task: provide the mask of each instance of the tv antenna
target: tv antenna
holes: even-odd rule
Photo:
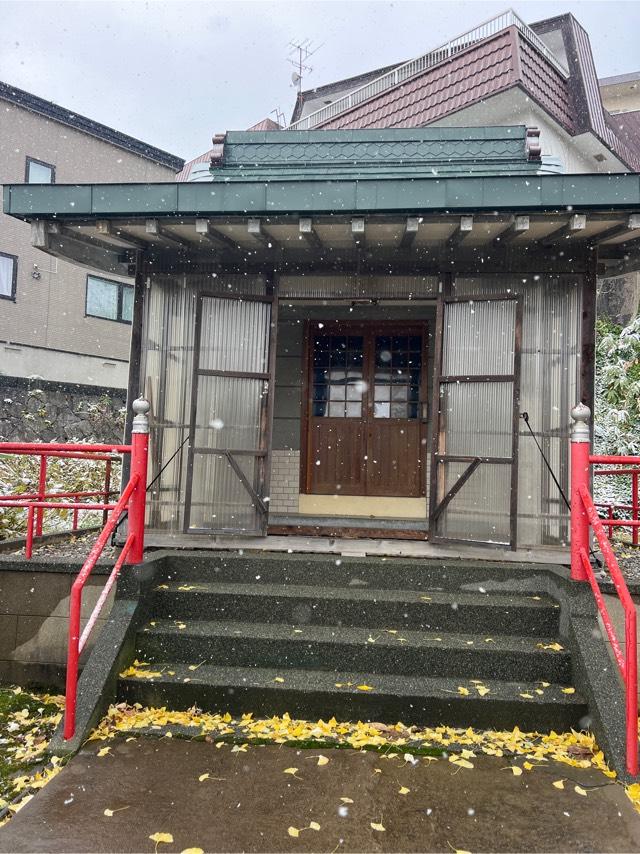
[[[287,61],[293,66],[294,70],[291,76],[292,85],[296,87],[299,93],[302,91],[302,82],[305,76],[314,70],[306,61],[322,47],[324,43],[315,47],[310,39],[306,38],[304,40],[296,42],[293,41],[289,43],[289,55]]]
[[[286,120],[284,112],[278,107],[271,111],[269,115],[274,115],[276,123],[282,127],[286,126]]]

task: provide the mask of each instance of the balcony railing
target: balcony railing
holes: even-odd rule
[[[553,54],[535,32],[512,10],[508,10],[419,57],[408,62],[358,88],[346,95],[289,125],[287,130],[309,130],[325,123],[340,114],[388,90],[461,52],[474,44],[492,36],[514,25],[523,37],[551,64],[564,76],[568,77],[568,70]]]

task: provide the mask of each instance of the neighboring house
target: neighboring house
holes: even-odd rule
[[[32,246],[30,227],[2,213],[0,217],[0,371],[5,389],[9,378],[21,380],[36,377],[48,382],[125,390],[127,383],[133,288],[130,278],[78,267],[53,257],[48,258]],[[150,182],[172,181],[183,165],[182,159],[8,84],[0,82],[0,184],[23,181],[36,184],[73,183]],[[79,244],[83,240],[81,227],[75,236]]]

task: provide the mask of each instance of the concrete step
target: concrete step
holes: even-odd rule
[[[588,713],[585,701],[576,693],[565,695],[560,685],[552,684],[537,695],[538,683],[484,680],[489,692],[481,697],[476,684],[458,678],[420,677],[347,671],[339,672],[278,668],[246,668],[203,665],[192,671],[185,663],[154,662],[153,670],[161,674],[152,679],[135,677],[119,678],[118,699],[126,702],[182,710],[196,706],[204,710],[236,715],[249,712],[266,717],[288,713],[293,717],[312,719],[335,717],[346,720],[393,722],[401,721],[407,725],[441,725],[503,729],[519,728],[541,731],[565,731],[572,727],[580,729],[580,721]]]
[[[487,679],[495,678],[566,683],[571,679],[571,660],[568,651],[540,648],[554,642],[552,638],[500,634],[488,635],[405,631],[391,628],[372,630],[362,627],[275,624],[200,620],[155,620],[139,632],[137,638],[137,657],[146,661],[170,660],[190,664],[204,663],[231,667],[292,668],[333,671],[355,669],[371,673],[396,673],[411,676],[450,676]]]
[[[536,565],[526,566],[487,561],[437,560],[272,553],[202,552],[169,555],[165,561],[165,581],[179,581],[183,583],[203,582],[248,583],[258,580],[264,583],[315,586],[425,590],[462,590],[497,589],[511,582],[529,586],[530,590],[545,589],[547,575]]]
[[[550,596],[475,592],[402,590],[270,584],[258,579],[246,584],[234,583],[186,582],[182,579],[163,582],[155,588],[150,613],[159,618],[184,620],[205,619],[297,625],[362,626],[368,628],[391,628],[400,630],[441,631],[491,635],[495,633],[516,634],[537,637],[555,637],[559,629],[559,606]]]

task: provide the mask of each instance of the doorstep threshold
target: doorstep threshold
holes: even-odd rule
[[[283,526],[290,527],[296,526],[329,528],[352,528],[397,530],[428,531],[428,521],[424,518],[420,519],[362,516],[350,516],[291,514],[287,515],[269,514],[269,526],[279,527]]]

